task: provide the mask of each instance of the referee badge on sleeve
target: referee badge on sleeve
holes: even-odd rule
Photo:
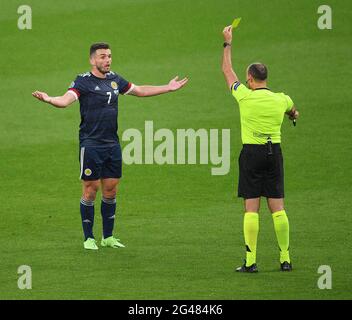
[[[236,84],[233,85],[233,90],[235,90],[235,92],[241,83],[238,81],[234,83]]]

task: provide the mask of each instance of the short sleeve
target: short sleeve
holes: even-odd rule
[[[118,82],[119,86],[119,91],[121,94],[126,95],[131,91],[132,91],[134,86],[133,83],[130,82],[124,79],[123,77],[119,76]]]
[[[72,92],[75,95],[76,99],[77,100],[80,96],[85,94],[86,92],[87,94],[87,89],[84,83],[83,77],[79,76],[77,76],[77,78],[71,84],[68,89],[68,91]]]
[[[238,102],[239,102],[246,97],[253,91],[249,89],[244,85],[238,81],[234,83],[231,88],[231,92],[232,94]]]
[[[286,99],[287,107],[285,112],[289,112],[291,111],[293,106],[294,106],[294,104],[292,100],[288,95],[284,95],[285,101]]]

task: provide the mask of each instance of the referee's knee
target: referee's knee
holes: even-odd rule
[[[277,199],[273,198],[269,198],[267,199],[269,210],[272,212],[270,213],[274,213],[280,211],[285,210],[284,205],[284,199],[282,198]]]
[[[260,198],[253,198],[251,199],[245,199],[244,204],[246,213],[247,212],[257,212],[258,214],[260,207]]]

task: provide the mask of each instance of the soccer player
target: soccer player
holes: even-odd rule
[[[103,226],[103,237],[100,246],[116,248],[125,247],[119,240],[113,236],[113,231],[115,218],[117,186],[122,175],[122,157],[121,148],[117,134],[118,124],[117,118],[118,114],[118,103],[119,95],[131,95],[139,97],[148,97],[175,91],[183,87],[188,82],[187,77],[179,81],[177,76],[166,85],[158,86],[136,85],[126,80],[116,73],[111,71],[112,57],[110,46],[105,43],[95,43],[90,48],[90,57],[91,71],[78,75],[65,94],[57,97],[52,97],[44,92],[36,91],[32,93],[34,97],[57,108],[65,108],[77,100],[80,102],[81,123],[79,132],[80,150],[80,177],[82,181],[83,189],[80,205],[80,210],[84,235],[84,248],[94,250],[98,249],[93,233],[94,215],[94,203],[98,189],[101,185],[102,193],[101,211]]]
[[[241,135],[243,147],[239,157],[239,173],[238,196],[244,198],[245,213],[244,218],[244,235],[246,250],[246,259],[244,265],[236,269],[237,272],[258,272],[256,261],[257,237],[259,230],[259,216],[260,200],[262,196],[267,198],[267,203],[272,215],[275,230],[280,251],[280,262],[282,271],[292,271],[292,266],[289,253],[289,223],[284,206],[284,182],[283,159],[280,145],[281,139],[281,127],[285,113],[292,120],[298,119],[299,114],[290,97],[282,93],[275,93],[267,88],[267,69],[265,65],[260,63],[251,64],[247,69],[246,80],[247,87],[240,82],[232,67],[231,57],[232,27],[228,26],[223,29],[224,43],[223,60],[222,69],[228,86],[239,105],[241,128]]]

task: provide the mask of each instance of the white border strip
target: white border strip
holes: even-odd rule
[[[135,87],[135,86],[132,82],[131,86],[128,91],[124,93],[124,95],[128,95]]]
[[[82,147],[80,153],[80,167],[81,165],[80,175],[79,179],[82,179],[83,172],[84,158],[85,147]]]
[[[68,90],[69,93],[73,94],[77,102],[78,99],[78,96],[76,92],[72,90]]]

